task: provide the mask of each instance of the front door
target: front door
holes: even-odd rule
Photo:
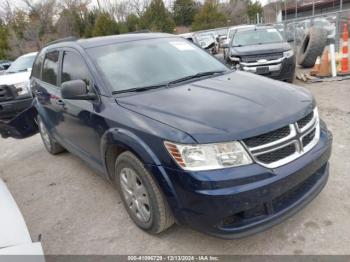
[[[97,132],[93,121],[96,111],[100,106],[98,101],[82,100],[76,100],[62,99],[62,103],[61,110],[63,117],[62,121],[60,121],[57,127],[57,132],[65,141],[67,143],[75,149],[89,158],[93,158],[96,162],[100,162],[100,138]],[[62,63],[60,73],[61,84],[67,81],[79,79],[85,81],[90,92],[95,92],[93,85],[92,77],[83,57],[78,52],[73,49],[65,49],[62,54]]]

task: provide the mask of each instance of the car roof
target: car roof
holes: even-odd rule
[[[237,27],[237,31],[246,31],[250,30],[254,29],[252,30],[271,29],[277,29],[272,26],[268,25],[251,25],[253,26],[249,26],[238,28]]]
[[[240,25],[238,26],[234,26],[229,28],[228,30],[230,31],[231,30],[235,30],[243,28],[252,28],[256,26],[254,25]]]
[[[180,37],[172,34],[162,33],[130,33],[126,34],[116,35],[96,37],[84,39],[77,39],[73,38],[58,40],[48,44],[44,47],[51,48],[58,48],[64,46],[72,46],[77,45],[85,49],[94,47],[107,45],[125,42],[136,41],[150,39],[164,38],[171,37],[178,38]]]
[[[20,57],[34,56],[36,56],[38,52],[30,52],[32,53],[28,53],[21,56]]]

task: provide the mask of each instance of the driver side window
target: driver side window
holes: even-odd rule
[[[71,51],[64,51],[63,58],[61,76],[61,83],[63,83],[72,80],[79,80],[79,79],[83,80],[86,84],[90,92],[93,92],[93,88],[91,87],[91,83],[89,71],[85,63],[82,58],[78,53]]]

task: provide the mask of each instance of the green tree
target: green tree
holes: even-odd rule
[[[225,14],[219,12],[218,7],[218,2],[216,1],[210,0],[212,1],[206,1],[205,3],[196,15],[195,14],[194,20],[192,24],[192,30],[195,31],[199,30],[215,28],[218,27],[225,26],[227,22],[227,18]]]
[[[251,23],[254,21],[256,21],[257,15],[257,13],[259,13],[261,18],[263,10],[263,9],[259,1],[252,2],[251,0],[248,1],[247,10],[247,14]],[[257,22],[259,22],[258,20]]]
[[[175,27],[175,23],[170,13],[165,7],[163,1],[164,0],[152,0],[150,4],[141,18],[141,25],[143,29],[148,29],[152,31],[168,32],[171,33],[174,31]]]
[[[120,32],[118,24],[111,15],[105,12],[101,12],[103,13],[98,14],[95,25],[94,26],[93,32],[93,36],[101,36],[108,35],[119,34]]]
[[[128,31],[128,32],[132,32],[137,31],[140,29],[140,18],[134,14],[131,14],[127,16],[126,21],[126,23],[125,21]]]
[[[195,15],[198,10],[198,7],[195,1],[191,0],[175,0],[173,7],[173,14],[176,25],[183,26],[190,26],[192,23]]]
[[[93,36],[94,27],[97,19],[98,13],[99,12],[95,9],[96,10],[86,11],[84,14],[84,32],[83,36],[88,38]]]
[[[8,37],[8,29],[6,25],[5,25],[1,19],[0,20],[0,59],[4,59],[7,58],[6,55],[6,51],[9,50]]]

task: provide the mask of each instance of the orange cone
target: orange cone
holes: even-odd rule
[[[350,72],[349,70],[349,66],[348,49],[348,27],[347,23],[345,23],[342,37],[343,42],[342,51],[341,69],[341,73],[344,74],[346,74]]]
[[[319,56],[317,58],[314,66],[310,72],[310,75],[314,76],[318,74],[319,74],[320,71],[321,59]]]
[[[329,53],[327,49],[325,49],[322,55],[320,69],[319,74],[318,72],[317,76],[324,77],[330,76],[330,68]]]

